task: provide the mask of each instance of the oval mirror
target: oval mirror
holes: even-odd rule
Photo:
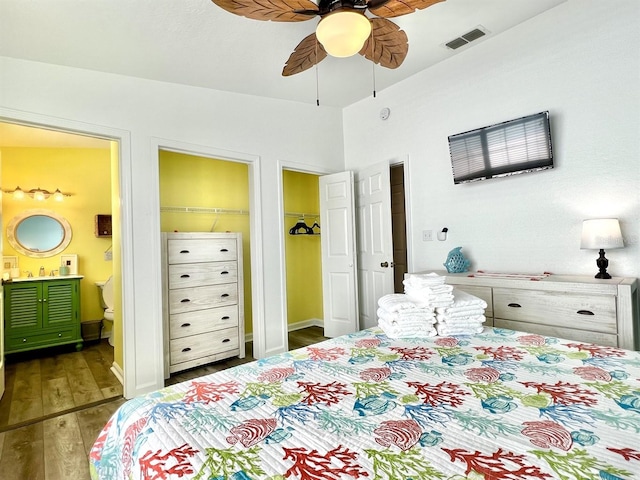
[[[13,218],[7,227],[7,238],[12,247],[18,252],[30,257],[40,258],[53,256],[63,251],[69,244],[71,240],[71,227],[67,220],[53,211],[39,209],[25,211]]]

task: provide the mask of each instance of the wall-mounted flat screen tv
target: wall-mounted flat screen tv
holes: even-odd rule
[[[549,111],[539,113],[454,135],[448,137],[453,174],[455,184],[474,182],[480,180],[554,168],[549,119]]]

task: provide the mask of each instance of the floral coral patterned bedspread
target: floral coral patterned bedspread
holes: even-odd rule
[[[90,452],[91,478],[106,480],[131,479],[298,479],[302,480],[339,479],[617,479],[640,478],[640,353],[489,327],[479,336],[392,340],[374,328],[169,387],[125,403],[107,423]]]

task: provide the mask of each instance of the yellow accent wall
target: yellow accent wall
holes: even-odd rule
[[[15,251],[7,239],[6,230],[8,224],[15,215],[30,209],[50,209],[68,220],[72,230],[72,241],[62,254],[78,254],[78,274],[85,276],[81,281],[81,320],[101,319],[103,315],[97,281],[104,281],[112,274],[113,262],[104,260],[104,253],[112,244],[112,238],[96,238],[95,233],[95,214],[111,214],[111,155],[109,149],[29,148],[3,147],[1,172],[2,190],[13,190],[18,186],[25,191],[39,187],[53,192],[58,187],[62,192],[74,194],[58,203],[51,198],[41,203],[29,197],[17,201],[11,194],[2,194],[3,252],[4,256],[17,256],[22,277],[28,269],[37,277],[40,266],[44,267],[48,276],[52,269],[58,269],[60,265],[60,254],[46,258],[30,258]]]
[[[290,235],[289,231],[297,222],[299,218],[287,215],[287,213],[318,213],[318,217],[305,217],[304,221],[310,228],[316,220],[320,226],[319,209],[319,177],[315,175],[285,170],[283,170],[283,193],[285,217],[284,216],[286,264],[287,319],[289,324],[315,319],[323,319],[322,275],[321,262],[321,244],[319,235]],[[315,228],[316,233],[321,231]]]
[[[228,210],[241,210],[245,213],[177,213],[160,210],[161,230],[167,232],[241,232],[243,236],[243,256],[245,332],[252,333],[251,284],[249,199],[249,174],[248,165],[242,163],[220,160],[161,150],[159,154],[160,207],[195,207],[218,208]]]

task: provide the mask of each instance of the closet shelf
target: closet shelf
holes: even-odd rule
[[[308,217],[317,218],[321,217],[319,213],[314,213],[294,212],[286,212],[284,213],[285,217],[292,217],[303,218]]]
[[[160,206],[160,212],[181,213],[210,214],[220,214],[243,215],[248,215],[250,210],[235,209],[231,209],[211,207],[198,207],[176,206]]]

